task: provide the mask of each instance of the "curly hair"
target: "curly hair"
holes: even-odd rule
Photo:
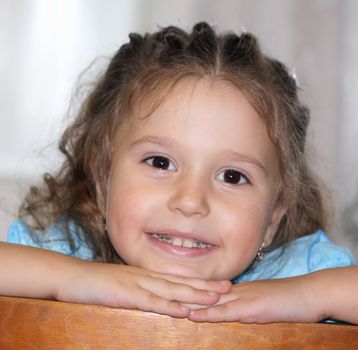
[[[271,244],[267,249],[272,249],[286,244],[298,237],[309,234],[320,228],[325,229],[326,219],[319,187],[308,166],[305,155],[306,132],[310,117],[309,110],[299,102],[297,85],[282,63],[263,54],[255,37],[247,32],[237,35],[233,33],[216,34],[212,27],[206,23],[197,23],[190,34],[172,25],[155,33],[142,35],[134,33],[129,35],[130,41],[122,46],[111,60],[107,68],[83,103],[75,119],[62,136],[59,147],[65,159],[59,171],[53,175],[45,174],[43,185],[31,188],[20,209],[20,215],[34,230],[41,231],[54,224],[74,222],[78,227],[93,250],[95,261],[122,262],[110,243],[105,227],[105,209],[107,185],[116,135],[125,131],[137,106],[144,101],[149,101],[154,110],[178,82],[187,77],[221,79],[229,82],[238,87],[266,124],[270,138],[276,148],[279,161],[281,184],[276,203],[284,211]],[[73,243],[67,228],[68,239],[72,247]]]

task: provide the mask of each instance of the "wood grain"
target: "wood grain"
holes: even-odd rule
[[[0,350],[14,349],[18,350],[43,349],[175,349],[288,349],[358,349],[358,327],[342,325],[282,323],[264,325],[232,323],[195,323],[185,319],[177,319],[166,316],[134,310],[114,309],[101,306],[76,304],[51,301],[6,297],[0,297]]]

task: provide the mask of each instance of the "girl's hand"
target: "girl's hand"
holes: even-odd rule
[[[312,276],[301,276],[291,278],[244,282],[234,286],[229,292],[221,296],[220,299],[216,305],[204,308],[200,308],[200,306],[190,307],[193,309],[188,317],[191,320],[199,322],[211,322],[234,321],[245,323],[297,322],[317,322],[328,316],[323,313],[324,306],[320,305],[320,300],[324,298],[324,293],[317,294],[314,288],[314,284],[307,283]]]
[[[121,307],[131,309],[138,309],[178,317],[187,317],[190,312],[189,307],[182,304],[198,304],[202,306],[212,305],[219,301],[220,294],[228,292],[231,287],[230,281],[207,281],[199,279],[181,277],[173,275],[162,274],[131,266],[81,261],[75,261],[76,268],[71,267],[70,272],[59,284],[55,293],[55,298],[62,301],[97,304],[113,307]]]

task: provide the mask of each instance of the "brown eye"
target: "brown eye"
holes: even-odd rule
[[[176,168],[172,161],[166,157],[162,156],[153,156],[146,159],[145,158],[145,163],[154,168],[156,168],[162,170],[174,171],[177,169]]]
[[[220,172],[215,178],[226,183],[236,185],[240,185],[248,183],[248,181],[247,177],[240,172],[236,170],[232,169],[228,169]]]

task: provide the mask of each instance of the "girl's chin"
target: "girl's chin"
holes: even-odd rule
[[[177,276],[191,278],[205,279],[209,279],[213,277],[209,276],[207,276],[202,272],[204,271],[199,271],[193,267],[185,266],[171,265],[167,265],[167,266],[155,269],[154,270],[159,273],[175,275]]]
[[[191,278],[201,279],[206,280],[231,280],[238,276],[239,272],[230,277],[232,275],[226,275],[228,276],[214,274],[204,270],[200,265],[194,267],[175,265],[166,265],[165,267],[163,266],[160,268],[154,268],[146,267],[149,269],[158,273],[174,275],[182,277]]]

